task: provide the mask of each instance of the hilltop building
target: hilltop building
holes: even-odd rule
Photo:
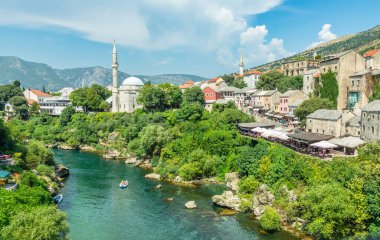
[[[120,87],[118,87],[118,69],[117,54],[116,45],[114,41],[113,50],[113,61],[112,70],[113,74],[112,97],[112,107],[111,112],[126,112],[130,113],[142,107],[137,101],[138,94],[141,88],[144,84],[141,79],[132,76],[125,79]]]
[[[348,106],[347,102],[350,97],[348,90],[348,80],[350,76],[358,72],[365,70],[365,61],[363,57],[356,52],[352,50],[344,52],[338,54],[327,56],[320,62],[320,73],[322,74],[326,73],[330,70],[336,73],[336,77],[339,89],[339,93],[337,101],[338,102],[337,106],[338,110],[342,110],[347,108]]]
[[[304,73],[312,69],[318,69],[319,67],[319,60],[311,59],[306,59],[304,60],[295,60],[285,63],[282,64],[281,69],[282,74],[286,76],[300,76],[304,75]]]

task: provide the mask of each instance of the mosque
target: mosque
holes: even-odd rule
[[[131,113],[138,109],[143,107],[137,102],[137,98],[140,90],[144,84],[141,79],[132,76],[125,79],[122,83],[120,87],[118,87],[118,69],[117,54],[116,45],[114,41],[113,48],[113,58],[112,71],[113,75],[112,96],[112,107],[111,112],[126,112]]]

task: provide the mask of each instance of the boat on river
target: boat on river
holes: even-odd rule
[[[120,188],[126,188],[128,185],[128,181],[126,180],[122,180],[120,184],[119,185]]]
[[[61,194],[57,194],[59,195],[56,195],[53,199],[55,203],[60,204],[63,200],[63,195]]]

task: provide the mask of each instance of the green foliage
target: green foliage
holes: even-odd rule
[[[138,97],[137,101],[143,105],[145,110],[150,111],[155,111],[164,110],[166,105],[166,101],[165,103],[166,98],[164,90],[154,85],[145,84],[140,91]]]
[[[319,90],[320,94],[320,97],[323,98],[329,99],[332,103],[333,102],[335,108],[337,105],[337,99],[339,94],[339,90],[338,85],[336,78],[336,73],[332,72],[330,68],[329,71],[327,73],[323,74],[321,74],[321,81],[322,85]]]
[[[1,85],[0,86],[0,110],[4,110],[4,106],[9,100],[10,99],[15,96],[23,96],[23,94],[19,86],[17,86],[19,82],[17,83],[15,80],[15,84]]]
[[[53,153],[49,150],[40,142],[33,140],[27,144],[27,150],[25,162],[27,166],[33,168],[40,164],[52,165],[54,164],[54,160]]]
[[[235,76],[232,74],[226,74],[222,76],[219,77],[222,78],[224,80],[226,84],[230,86],[231,85],[232,85],[235,79]]]
[[[281,229],[281,218],[280,216],[274,208],[267,206],[264,213],[261,217],[259,221],[260,225],[264,230],[269,231],[277,231]]]
[[[27,119],[28,117],[28,110],[29,110],[26,99],[24,96],[12,96],[14,97],[10,98],[8,102],[13,106],[13,108],[18,116],[19,116],[23,119]]]
[[[247,85],[243,78],[241,77],[237,77],[239,78],[235,78],[233,82],[229,85],[231,86],[242,89],[243,88],[247,87]]]
[[[248,176],[239,181],[238,187],[239,193],[244,194],[252,194],[256,191],[260,184],[260,182],[256,180],[253,176]]]
[[[204,95],[202,91],[199,87],[193,87],[186,89],[183,95],[183,103],[187,104],[198,103],[202,105],[203,105],[204,101]]]
[[[60,125],[62,126],[66,126],[72,119],[72,117],[75,113],[76,112],[74,107],[70,105],[71,106],[67,106],[64,110],[63,108],[61,115],[60,116]]]
[[[305,120],[308,115],[319,109],[334,109],[334,103],[329,100],[330,99],[313,97],[313,98],[308,99],[301,103],[295,110],[295,116],[297,116],[301,121]]]
[[[9,225],[5,227],[1,230],[1,236],[3,240],[12,240],[16,239],[21,240],[53,240],[68,239],[69,226],[66,219],[66,215],[54,206],[40,206],[42,207],[35,208],[30,211],[26,211],[18,212],[12,219]]]
[[[96,111],[103,111],[107,109],[108,109],[109,105],[104,101],[111,96],[111,92],[107,89],[99,85],[95,84],[94,84],[90,87],[78,88],[70,94],[70,100],[73,106],[79,106],[84,107],[85,110]]]
[[[36,171],[37,171],[39,175],[46,176],[51,178],[55,177],[54,167],[52,166],[48,166],[44,164],[41,164],[36,167]]]
[[[256,85],[257,89],[272,90],[277,89],[281,92],[283,93],[290,89],[294,90],[298,89],[301,90],[303,86],[303,78],[300,76],[290,77],[286,77],[281,73],[277,71],[271,71],[261,75],[259,80]]]
[[[35,115],[39,113],[40,107],[37,102],[33,102],[29,108],[29,111],[30,115]]]

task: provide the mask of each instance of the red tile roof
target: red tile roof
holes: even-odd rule
[[[39,90],[31,89],[30,90],[30,91],[37,95],[39,97],[52,97],[52,95],[46,93]]]
[[[215,82],[220,78],[214,78],[208,81],[210,83]]]
[[[379,50],[380,52],[380,49],[376,49],[374,50],[370,50],[366,52],[363,56],[363,57],[368,58],[366,57],[370,57],[377,53]]]
[[[261,75],[262,73],[262,72],[255,70],[250,70],[252,71],[248,71],[243,75],[253,75],[253,74],[257,75]]]
[[[190,80],[190,81],[187,82],[178,86],[180,87],[178,88],[183,89],[190,88],[194,83],[194,82]]]
[[[320,72],[317,72],[313,74],[314,79],[315,78],[319,78],[320,76]]]

